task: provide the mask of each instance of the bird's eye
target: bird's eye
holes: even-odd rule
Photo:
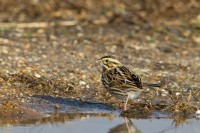
[[[104,60],[107,62],[108,62],[108,60]]]

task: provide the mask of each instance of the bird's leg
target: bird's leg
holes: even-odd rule
[[[124,111],[128,109],[126,108],[130,95],[129,97],[129,93],[128,95],[124,106]]]
[[[125,117],[124,120],[125,118],[125,122],[128,132],[129,133],[131,133],[131,130],[129,125],[130,121],[130,120]]]

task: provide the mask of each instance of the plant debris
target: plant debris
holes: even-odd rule
[[[28,105],[35,95],[39,95],[75,99],[85,102],[103,103],[117,108],[121,108],[122,102],[108,94],[101,84],[100,75],[100,71],[101,67],[96,62],[97,59],[106,55],[114,55],[127,65],[142,78],[143,82],[159,82],[163,83],[162,87],[152,90],[150,88],[148,93],[143,94],[133,103],[130,102],[128,111],[122,113],[122,116],[137,117],[143,116],[147,117],[156,111],[172,113],[178,122],[179,115],[185,117],[193,116],[196,111],[200,109],[200,77],[199,73],[200,67],[200,28],[199,11],[200,7],[197,0],[189,0],[187,4],[178,0],[153,2],[150,0],[144,2],[140,0],[134,0],[135,5],[129,0],[123,1],[117,0],[114,2],[109,0],[100,2],[94,1],[82,0],[78,3],[71,0],[64,1],[56,0],[38,1],[32,0],[25,2],[8,0],[0,2],[1,6],[0,11],[4,11],[0,14],[0,102],[0,109],[11,108],[10,112],[7,116],[22,107]],[[7,103],[12,103],[20,108],[14,108]],[[54,108],[61,108],[58,104]],[[15,6],[21,4],[23,6]]]

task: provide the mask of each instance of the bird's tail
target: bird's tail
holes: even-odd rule
[[[143,86],[148,87],[161,87],[163,85],[160,83],[143,83]]]

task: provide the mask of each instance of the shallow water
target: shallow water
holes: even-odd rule
[[[35,120],[17,120],[11,124],[5,121],[1,123],[0,133],[80,133],[78,132],[85,133],[190,133],[200,133],[200,120],[193,119],[189,119],[180,124],[175,123],[174,120],[161,118],[161,119],[152,118],[148,119],[129,119],[121,117],[115,114],[83,114],[53,114],[49,117],[44,118]]]
[[[133,113],[134,110],[131,110],[132,113],[136,115],[129,119],[130,118],[121,117],[120,112],[121,114],[121,109],[116,109],[112,107],[105,104],[97,103],[82,103],[78,100],[67,99],[63,98],[56,98],[48,96],[36,96],[34,102],[29,102],[33,104],[31,104],[26,106],[34,109],[39,110],[42,112],[41,114],[31,115],[33,117],[28,117],[27,115],[13,118],[0,118],[0,133],[80,133],[142,133],[200,133],[200,120],[192,119],[187,119],[177,116],[172,117],[169,113],[163,113],[155,111],[150,115],[146,117],[140,117],[141,111],[138,110]],[[60,109],[56,111],[53,105],[59,105]],[[42,106],[37,103],[40,103],[44,106]],[[47,114],[43,113],[46,112]]]

